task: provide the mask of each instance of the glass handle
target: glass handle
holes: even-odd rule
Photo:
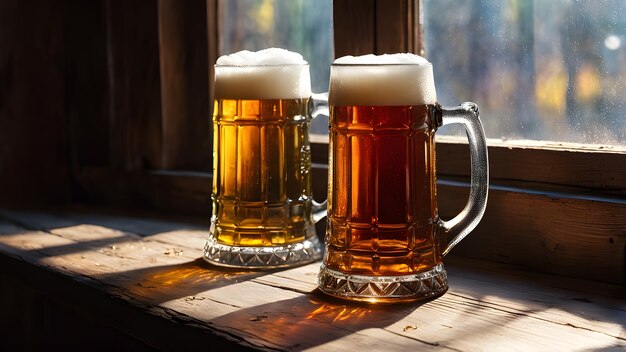
[[[477,104],[466,102],[457,107],[450,108],[446,107],[439,107],[437,114],[439,125],[463,124],[469,141],[471,168],[471,185],[469,198],[463,210],[455,217],[448,221],[439,220],[440,229],[444,232],[439,235],[444,235],[447,242],[441,256],[444,256],[457,244],[473,230],[481,220],[486,208],[488,192],[488,158],[485,135],[479,116],[479,110]]]
[[[325,200],[321,203],[319,203],[314,200],[312,200],[312,216],[314,223],[316,223],[322,219],[327,216],[327,204],[328,202],[329,201]]]
[[[316,118],[321,115],[329,116],[328,92],[324,92],[326,93],[313,94],[311,101],[312,101],[311,116],[312,119]],[[327,216],[327,200],[325,200],[321,203],[319,203],[312,199],[312,217],[315,224],[322,219]]]
[[[330,116],[329,110],[328,97],[328,92],[323,93],[312,94],[312,102],[311,117],[312,119],[316,118],[320,115]]]

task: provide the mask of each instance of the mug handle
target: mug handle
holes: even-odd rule
[[[466,102],[457,107],[443,107],[436,105],[435,117],[438,125],[443,126],[453,124],[463,124],[469,141],[471,169],[471,185],[469,198],[463,210],[455,217],[447,222],[439,219],[440,235],[442,230],[446,244],[441,256],[448,254],[450,250],[472,231],[480,221],[486,209],[488,190],[488,158],[485,135],[479,116],[479,110],[477,104]]]
[[[316,118],[321,115],[329,116],[328,92],[324,93],[312,94],[311,103],[312,101],[311,116],[312,119]],[[312,215],[314,223],[316,223],[322,219],[327,216],[327,205],[328,201],[325,199],[321,204],[312,199]]]

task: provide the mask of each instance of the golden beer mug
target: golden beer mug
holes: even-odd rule
[[[311,189],[311,161],[308,131],[311,117],[328,109],[326,104],[314,105],[311,91],[309,67],[299,54],[280,49],[272,48],[253,53],[245,51],[221,57],[215,65],[215,77],[213,127],[214,131],[212,209],[210,233],[204,252],[204,259],[216,265],[232,267],[259,268],[286,267],[311,262],[321,258],[321,244],[316,235],[314,223],[325,215],[325,203],[319,204],[313,201]]]
[[[331,67],[329,98],[330,121],[328,219],[325,254],[318,281],[320,290],[330,295],[345,299],[376,302],[392,302],[422,299],[442,294],[448,289],[447,276],[441,259],[477,225],[485,211],[488,189],[488,164],[484,133],[476,104],[464,103],[454,108],[443,108],[437,103],[432,66],[428,61],[411,53],[379,56],[347,57],[336,60]],[[469,201],[461,213],[450,221],[442,221],[438,215],[436,190],[435,147],[434,135],[439,126],[457,123],[465,127],[469,141],[471,164],[471,187]]]

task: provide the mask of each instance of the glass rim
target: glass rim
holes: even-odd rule
[[[229,68],[249,68],[270,67],[299,67],[310,66],[310,64],[308,63],[304,63],[298,64],[294,63],[290,63],[288,64],[234,64],[214,64],[215,69],[216,68],[220,67]]]
[[[428,62],[429,63],[331,63],[331,67],[335,66],[338,67],[374,67],[395,66],[399,67],[404,66],[420,66],[433,67],[432,63]]]

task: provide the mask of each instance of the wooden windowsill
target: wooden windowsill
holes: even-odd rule
[[[626,347],[626,295],[622,286],[526,272],[517,267],[453,257],[445,258],[451,289],[444,295],[431,301],[389,306],[352,305],[326,297],[316,291],[317,263],[293,269],[269,271],[226,270],[209,265],[199,258],[207,235],[205,219],[174,219],[158,214],[123,215],[115,212],[86,208],[38,211],[0,210],[0,272],[4,320],[12,322],[8,329],[22,347],[64,346],[89,335],[90,326],[97,331],[92,335],[103,337],[98,346],[106,346],[105,331],[120,349],[182,350],[199,347],[275,350],[353,350],[363,345],[376,351],[450,349],[460,351],[493,350],[600,350]],[[60,328],[70,315],[89,322],[81,325],[81,331]],[[69,314],[39,317],[52,310],[40,308],[45,301]]]

